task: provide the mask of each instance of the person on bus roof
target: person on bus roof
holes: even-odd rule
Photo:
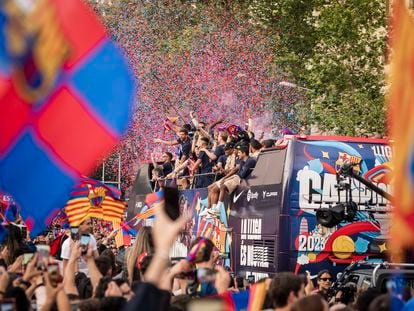
[[[160,143],[165,144],[170,146],[179,145],[179,150],[178,163],[180,164],[187,160],[189,156],[191,149],[191,143],[192,145],[191,139],[190,139],[188,130],[185,128],[183,128],[179,130],[178,134],[179,138],[174,140],[168,141],[167,141],[157,138],[154,139],[154,143]]]
[[[233,169],[230,173],[220,180],[220,190],[217,202],[212,201],[212,207],[210,213],[219,214],[221,206],[224,206],[223,202],[226,194],[232,194],[240,184],[242,180],[247,178],[250,175],[256,164],[256,159],[249,156],[249,145],[245,144],[241,144],[236,146],[237,151],[238,155],[238,159],[240,160],[239,169]]]
[[[196,177],[196,188],[201,188],[208,187],[214,180],[214,176],[212,173],[212,168],[214,164],[211,161],[208,154],[211,153],[207,148],[208,148],[209,141],[208,138],[202,137],[199,141],[200,145],[196,146],[197,159],[192,167],[192,171],[202,175]]]

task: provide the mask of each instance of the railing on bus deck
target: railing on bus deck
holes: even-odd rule
[[[196,182],[197,177],[207,176],[214,175],[214,179],[211,183],[211,184],[217,181],[217,176],[221,174],[218,173],[211,172],[209,173],[205,173],[190,175],[180,176],[173,178],[160,178],[157,180],[165,181],[172,180],[187,179],[191,179],[190,186],[187,188],[181,190],[190,189],[194,189]],[[252,172],[254,169],[255,168],[251,168]],[[153,191],[155,190],[155,186],[154,185]],[[178,186],[178,182],[176,182],[177,187]],[[222,179],[224,177],[223,175]]]
[[[196,184],[197,178],[204,176],[209,176],[214,175],[214,180],[211,182],[213,183],[218,180],[217,179],[218,173],[210,172],[208,173],[203,173],[191,175],[178,176],[173,178],[159,178],[158,180],[166,182],[167,181],[171,181],[176,180],[176,184],[178,187],[178,180],[183,179],[187,179],[191,182],[188,183],[190,184],[188,188],[184,188],[187,189],[194,189],[194,188]],[[153,189],[153,191],[155,190],[156,182],[158,181],[155,181],[155,185]],[[168,184],[166,183],[165,183],[166,185]]]

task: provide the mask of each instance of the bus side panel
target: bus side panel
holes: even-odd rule
[[[207,188],[201,188],[195,189],[180,191],[179,203],[180,207],[180,213],[188,212],[191,213],[192,217],[180,234],[172,250],[172,257],[185,257],[189,249],[191,241],[197,237],[201,236],[210,238],[224,257],[230,257],[231,233],[228,229],[228,208],[222,210],[221,214],[216,217],[206,217],[201,215],[205,210],[207,206]],[[136,202],[134,206],[128,207],[128,220],[132,227],[138,231],[143,225],[151,225],[152,221],[150,215],[144,214],[148,207],[145,203],[145,195],[136,196]],[[142,219],[132,220],[138,215],[143,215]],[[226,259],[224,263],[230,266],[230,259]],[[229,205],[228,197],[224,204],[227,208]]]
[[[229,198],[226,198],[224,204],[225,208],[222,208],[220,214],[215,217],[211,217],[205,216],[208,201],[206,188],[198,188],[200,189],[195,189],[180,191],[180,212],[190,212],[192,218],[181,233],[174,247],[175,257],[183,257],[187,255],[192,240],[200,236],[209,238],[215,245],[223,257],[225,257],[224,264],[230,266],[231,247],[232,239],[232,233],[229,229],[228,218]]]
[[[191,241],[199,235],[211,239],[225,259],[222,261],[225,265],[229,266],[237,273],[241,275],[255,275],[257,280],[276,271],[279,261],[277,257],[279,226],[279,212],[281,204],[281,185],[263,185],[265,186],[239,187],[233,196],[226,197],[221,213],[215,217],[208,217],[204,212],[207,206],[207,188],[180,191],[180,213],[186,211],[191,213],[192,217],[178,237],[171,253],[172,257],[186,257]],[[137,232],[143,225],[152,225],[152,219],[147,219],[147,215],[142,219],[133,219],[138,215],[144,215],[148,208],[145,203],[145,195],[136,196],[136,205],[128,207],[128,221]]]
[[[233,206],[230,210],[230,225],[233,229],[233,243],[232,247],[235,271],[240,275],[255,275],[256,280],[275,272],[279,264],[278,251],[278,237],[280,232],[279,223],[279,215],[281,203],[281,192],[282,188],[280,184],[274,185],[254,186],[246,188],[240,187],[235,193],[233,199]]]
[[[358,206],[357,217],[351,222],[343,221],[330,229],[317,224],[315,211],[321,207],[325,208],[346,202],[345,190],[338,193],[337,187],[336,170],[346,161],[350,161],[355,164],[354,171],[384,189],[389,191],[387,178],[391,172],[389,164],[391,157],[391,147],[381,144],[373,144],[363,140],[359,143],[344,143],[336,141],[292,141],[294,162],[291,178],[285,193],[289,194],[289,203],[284,206],[289,209],[290,223],[290,256],[291,270],[298,272],[310,271],[314,273],[325,268],[335,271],[340,269],[340,265],[347,265],[353,261],[365,259],[378,261],[383,259],[387,248],[386,241],[386,232],[388,232],[389,218],[386,213],[389,209],[388,202],[383,198],[355,180],[351,179],[352,199]],[[365,210],[371,208],[370,213]]]

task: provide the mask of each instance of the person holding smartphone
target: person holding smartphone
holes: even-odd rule
[[[197,237],[192,243],[190,250],[196,245],[202,242],[204,244],[202,248],[201,254],[199,254],[197,260],[195,264],[198,271],[197,276],[199,276],[200,272],[210,273],[214,273],[214,269],[219,253],[215,249],[214,243],[210,239],[202,237]],[[217,294],[217,291],[213,283],[209,282],[203,282],[196,278],[193,283],[189,283],[186,290],[187,294],[191,296],[199,297],[203,297]]]
[[[92,233],[92,221],[90,218],[86,218],[78,227],[78,233],[76,236],[80,238],[84,235],[83,241],[88,240],[84,237],[89,235],[89,239],[84,246],[85,250],[82,252],[86,253],[85,251],[89,247],[91,247],[93,251],[93,254],[95,258],[99,256],[97,246],[96,240]],[[71,238],[65,240],[62,245],[62,249],[61,256],[63,260],[63,271],[65,270],[66,266],[71,254],[70,242],[74,240],[72,235]],[[89,271],[87,267],[87,264],[83,257],[81,256],[78,261],[78,271],[83,273],[89,277]]]

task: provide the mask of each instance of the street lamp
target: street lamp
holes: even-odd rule
[[[278,85],[291,88],[295,88],[303,90],[307,92],[313,90],[303,87],[297,85],[297,84],[290,82],[286,81],[282,81],[278,83]],[[310,134],[319,134],[320,132],[318,127],[317,124],[311,124],[310,129]],[[313,104],[311,101],[310,109],[313,110]]]

